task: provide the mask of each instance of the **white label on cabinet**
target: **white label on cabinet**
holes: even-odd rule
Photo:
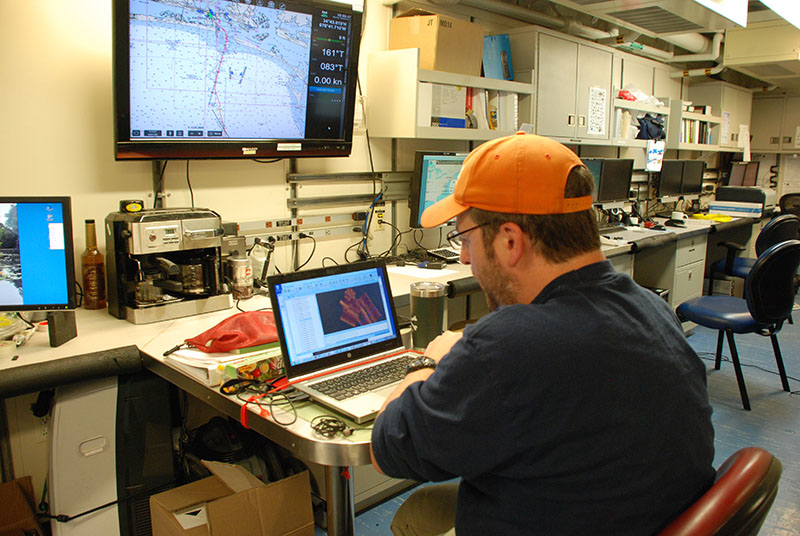
[[[602,136],[606,134],[605,129],[606,121],[607,99],[607,89],[596,87],[590,87],[587,134]]]
[[[800,148],[800,126],[797,126],[796,129],[794,140],[794,148]]]
[[[721,128],[720,139],[720,144],[729,144],[730,140],[730,112],[723,111],[722,116]]]

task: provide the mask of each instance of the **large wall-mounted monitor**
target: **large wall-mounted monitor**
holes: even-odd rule
[[[351,152],[357,70],[362,14],[347,5],[323,0],[219,0],[211,1],[115,0],[113,15],[113,69],[115,133],[115,155],[118,160],[346,156]]]
[[[681,194],[681,189],[683,177],[683,172],[684,160],[663,160],[660,173],[657,197],[663,202],[668,202],[677,201]]]
[[[454,192],[454,186],[468,153],[422,151],[415,152],[414,169],[411,179],[409,201],[410,217],[409,224],[410,228],[421,228],[420,218],[425,209]]]
[[[685,160],[683,167],[681,187],[681,194],[686,197],[691,196],[698,196],[702,191],[703,174],[705,169],[705,162],[702,160]]]
[[[75,278],[71,207],[70,197],[0,197],[0,311],[22,311],[41,310],[54,311],[74,309],[76,305],[75,296]]]
[[[633,159],[604,159],[602,165],[597,198],[597,202],[604,205],[628,201],[630,197],[630,188],[632,179],[633,163]]]

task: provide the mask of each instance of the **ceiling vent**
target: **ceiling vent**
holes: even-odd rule
[[[652,36],[669,35],[702,31],[716,31],[746,26],[748,0],[550,0],[567,7]]]

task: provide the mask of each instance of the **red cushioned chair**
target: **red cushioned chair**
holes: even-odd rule
[[[715,482],[709,490],[676,519],[660,532],[658,536],[740,536],[757,535],[776,496],[782,468],[780,461],[767,451],[756,447],[748,447],[740,450],[729,457],[718,470]]]

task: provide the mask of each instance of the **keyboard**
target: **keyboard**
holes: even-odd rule
[[[444,260],[448,262],[455,262],[459,260],[460,256],[460,252],[454,249],[447,247],[443,247],[435,249],[429,250],[428,249],[428,253],[433,256]]]
[[[601,225],[599,228],[599,234],[602,235],[620,232],[625,231],[627,228],[618,224],[611,224],[609,225]]]
[[[407,364],[420,356],[416,354],[405,354],[356,371],[325,380],[309,384],[310,387],[337,400],[343,400],[400,381],[405,377]]]

